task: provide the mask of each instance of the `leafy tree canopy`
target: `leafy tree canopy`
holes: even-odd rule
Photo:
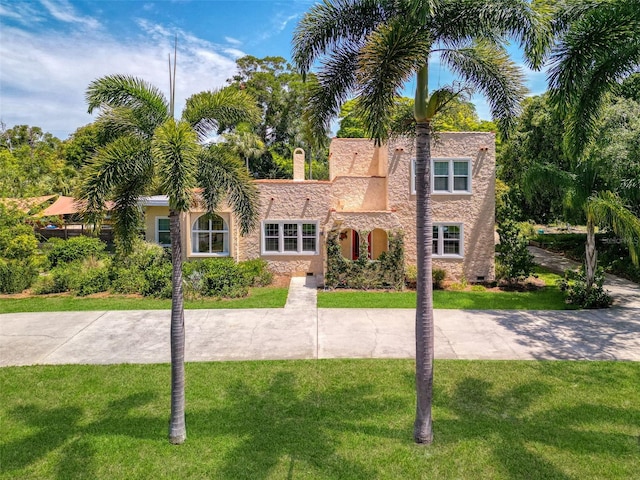
[[[442,132],[453,131],[497,131],[497,126],[493,121],[480,120],[473,103],[459,96],[454,96],[435,116],[432,124],[433,130]],[[364,138],[368,137],[364,119],[358,109],[357,100],[351,99],[342,105],[339,117],[339,129],[336,136],[340,138]],[[415,134],[414,100],[407,97],[398,97],[394,104],[392,118],[390,124],[393,135],[407,135],[411,136]]]
[[[310,87],[316,77],[309,75],[305,83],[302,78],[284,58],[271,56],[261,58],[246,56],[237,60],[238,73],[227,81],[230,85],[241,90],[245,90],[257,100],[262,112],[261,121],[253,128],[253,132],[264,146],[260,154],[247,156],[250,171],[258,178],[287,178],[292,170],[279,159],[284,159],[285,164],[291,164],[294,148],[303,148],[307,154],[307,158],[326,163],[327,154],[326,145],[326,138],[317,138],[310,134],[304,112]],[[245,134],[244,138],[236,137],[227,140],[236,148],[244,148],[239,144],[255,143]]]
[[[25,197],[52,194],[70,194],[74,185],[76,171],[68,166],[64,158],[62,142],[50,133],[44,132],[37,126],[18,125],[7,129],[3,123],[0,127],[0,170],[2,174],[0,178],[0,197]]]

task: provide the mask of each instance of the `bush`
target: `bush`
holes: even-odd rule
[[[145,242],[137,239],[134,243],[132,252],[125,254],[118,249],[115,256],[110,273],[111,283],[111,292],[130,294],[136,293],[150,296],[171,297],[171,281],[170,270],[167,278],[166,265],[171,265],[168,253],[159,245]],[[167,286],[168,279],[169,287]]]
[[[19,293],[30,287],[38,275],[37,269],[30,258],[24,259],[6,259],[0,258],[0,293],[4,293],[8,294],[15,293]]]
[[[186,290],[197,295],[232,298],[242,297],[247,295],[249,282],[243,271],[233,259],[229,258],[208,258],[201,260],[193,261],[185,263],[183,269],[183,276],[187,286]],[[247,271],[251,270],[251,267],[247,267]]]
[[[51,268],[56,267],[60,264],[64,263],[68,263],[93,257],[97,259],[104,257],[106,245],[97,238],[84,236],[80,236],[64,240],[54,238],[50,239],[44,246]]]
[[[172,292],[172,266],[170,262],[165,262],[161,263],[155,263],[150,266],[144,271],[145,281],[142,291],[140,293],[145,296],[151,296],[161,298],[171,298]]]
[[[266,260],[260,259],[252,259],[254,260],[249,260],[238,263],[238,267],[244,278],[247,286],[257,287],[266,286],[272,283],[273,275],[268,269]]]
[[[496,268],[496,278],[505,280],[510,284],[525,280],[533,273],[535,266],[533,259],[533,255],[527,250],[528,241],[522,233],[519,225],[506,215],[503,220],[499,225],[497,230],[500,238],[500,243],[497,247],[499,254],[498,258],[499,262]]]
[[[109,276],[109,261],[104,259],[97,259],[92,257],[83,260],[79,260],[65,264],[61,264],[51,270],[50,275],[39,280],[35,288],[36,293],[40,294],[68,292],[69,291],[81,296],[107,291],[110,283]]]
[[[442,269],[432,269],[432,283],[434,289],[443,289],[443,283],[446,277],[446,271]],[[405,273],[405,277],[406,285],[411,288],[415,288],[417,279],[417,267],[414,265],[410,265],[406,267]]]
[[[600,266],[596,271],[594,283],[589,290],[587,287],[586,275],[583,265],[578,270],[566,270],[564,278],[558,281],[560,289],[567,292],[567,303],[575,305],[584,308],[594,309],[597,308],[607,308],[613,303],[613,299],[603,287],[604,281],[604,271]]]

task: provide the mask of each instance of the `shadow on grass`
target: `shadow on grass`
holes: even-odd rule
[[[407,407],[391,397],[381,397],[372,383],[328,390],[321,393],[300,391],[295,373],[282,371],[275,374],[266,389],[258,389],[245,382],[238,382],[228,389],[225,403],[207,412],[201,417],[196,415],[198,424],[192,419],[190,423],[194,435],[203,434],[214,437],[231,435],[241,439],[225,456],[224,464],[218,473],[218,478],[233,479],[245,478],[260,479],[270,477],[276,468],[283,469],[282,461],[286,462],[287,478],[298,478],[299,470],[321,473],[322,478],[369,479],[377,477],[375,470],[363,462],[357,462],[347,458],[337,450],[343,435],[360,431],[359,423],[364,421],[381,404],[395,404],[395,408],[400,409]],[[380,428],[376,434],[400,439],[409,432],[401,429]]]
[[[640,426],[640,410],[613,408],[609,406],[583,403],[569,406],[552,407],[539,411],[530,408],[532,404],[545,398],[552,389],[547,383],[537,381],[529,382],[494,394],[494,383],[468,376],[455,384],[452,394],[436,391],[435,404],[455,415],[455,419],[434,420],[435,440],[438,444],[455,444],[463,440],[476,439],[489,441],[492,454],[509,479],[526,479],[537,478],[567,480],[575,477],[564,472],[558,468],[558,458],[568,458],[574,455],[590,456],[603,455],[613,458],[630,458],[640,453],[635,440],[631,435],[605,431],[596,425]],[[557,453],[554,464],[534,451],[536,445],[542,445]]]
[[[41,408],[32,404],[17,407],[8,412],[13,418],[30,427],[34,431],[23,438],[2,445],[2,468],[9,471],[21,469],[35,463],[61,447],[61,459],[57,467],[59,479],[80,478],[95,478],[92,465],[94,450],[90,440],[93,435],[125,435],[137,438],[155,438],[167,424],[156,417],[132,415],[131,411],[152,401],[157,396],[149,391],[127,396],[109,403],[107,408],[100,414],[98,420],[86,424],[85,419],[86,410],[78,406],[51,408]]]
[[[117,391],[93,392],[95,396],[110,394],[114,401],[85,406],[81,397],[68,407],[42,408],[32,404],[8,409],[9,416],[28,427],[27,436],[2,444],[2,470],[6,473],[22,474],[34,464],[50,462],[57,479],[100,478],[100,466],[124,455],[136,463],[138,445],[144,441],[149,465],[149,478],[167,462],[183,462],[185,468],[195,464],[212,479],[313,478],[372,479],[381,476],[377,466],[392,460],[389,452],[402,450],[401,461],[419,465],[399,465],[397,472],[440,472],[443,478],[458,478],[475,460],[472,452],[460,452],[461,458],[450,459],[460,444],[478,440],[488,450],[498,472],[506,479],[543,478],[565,480],[575,477],[562,470],[562,459],[603,455],[613,458],[631,458],[639,454],[636,440],[604,425],[640,427],[640,409],[623,409],[604,404],[564,401],[561,389],[575,382],[591,380],[607,389],[615,388],[616,382],[630,382],[630,374],[613,376],[614,367],[568,366],[562,362],[527,363],[525,368],[506,368],[524,379],[509,387],[501,383],[511,375],[490,362],[442,362],[441,379],[435,383],[435,445],[427,447],[428,455],[412,444],[413,376],[410,362],[372,362],[345,361],[308,364],[283,363],[273,367],[250,362],[240,368],[214,364],[187,365],[192,379],[187,390],[187,421],[189,438],[183,447],[168,446],[166,438],[168,410],[161,388],[118,397]],[[158,372],[138,377],[129,391],[145,386]],[[127,437],[135,442],[114,440],[106,451],[103,442],[110,437]],[[553,451],[553,463],[544,454]],[[317,378],[309,379],[317,365]],[[499,372],[493,381],[492,368]],[[211,386],[214,377],[221,385]],[[469,373],[467,366],[480,373]]]

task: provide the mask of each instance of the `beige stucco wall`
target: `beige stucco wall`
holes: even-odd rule
[[[451,132],[438,134],[431,148],[432,157],[468,157],[472,159],[472,167],[471,182],[472,194],[462,195],[432,194],[432,210],[434,222],[463,223],[464,255],[463,259],[453,258],[433,258],[434,268],[441,268],[447,271],[449,278],[456,279],[464,278],[472,282],[481,277],[489,280],[494,278],[494,261],[495,159],[495,134],[486,132]],[[416,262],[415,195],[411,195],[411,159],[415,157],[414,143],[408,139],[392,143],[389,147],[389,208],[396,211],[405,232],[405,257],[408,263]]]
[[[351,211],[355,212],[374,211],[381,211],[387,209],[387,179],[384,177],[346,177],[343,176],[334,178],[331,190],[331,207],[339,211]]]
[[[169,207],[159,207],[153,206],[151,207],[146,207],[145,210],[144,224],[145,230],[145,237],[146,241],[151,242],[157,242],[156,233],[156,217],[169,217]]]
[[[316,275],[322,275],[324,270],[324,258],[326,231],[326,226],[330,216],[331,186],[330,182],[321,181],[260,180],[256,182],[260,193],[260,224],[252,233],[239,239],[240,253],[239,260],[262,258],[267,261],[271,270],[277,274],[305,275],[309,273]],[[307,254],[293,255],[261,254],[261,231],[262,221],[303,220],[317,221],[319,230],[319,251],[317,255]]]
[[[386,176],[387,162],[387,148],[383,146],[379,148],[375,147],[373,142],[367,139],[338,138],[334,138],[331,143],[329,152],[330,180],[333,181],[336,177],[343,176],[363,177]]]

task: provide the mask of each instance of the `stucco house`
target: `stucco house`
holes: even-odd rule
[[[298,148],[294,154],[294,180],[257,180],[261,203],[259,228],[243,238],[229,208],[223,207],[213,216],[196,207],[182,216],[183,250],[187,259],[207,257],[230,256],[238,261],[262,257],[277,275],[316,275],[321,285],[325,271],[327,234],[333,229],[339,229],[342,253],[348,259],[357,259],[361,237],[366,234],[369,256],[374,260],[387,249],[388,231],[403,231],[405,236],[405,257],[407,264],[416,264],[415,192],[414,171],[415,143],[409,139],[401,139],[376,148],[371,140],[334,138],[331,143],[329,157],[330,177],[328,181],[304,180],[305,152]],[[433,267],[444,269],[450,279],[466,279],[470,282],[493,280],[494,276],[495,134],[486,132],[452,132],[436,134],[432,145]],[[167,197],[157,196],[144,199],[146,239],[166,246],[170,244]]]

